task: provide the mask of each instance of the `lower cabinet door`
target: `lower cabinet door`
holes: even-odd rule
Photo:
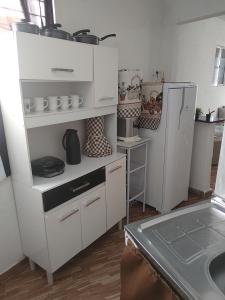
[[[45,216],[46,226],[47,239],[49,251],[49,256],[52,272],[56,270],[64,264],[79,252],[82,250],[81,225],[81,219],[80,202],[78,201],[73,202],[75,203],[71,203],[51,212],[52,211],[48,212]]]
[[[82,230],[82,239],[84,248],[85,248],[106,232],[106,214],[105,191],[105,186],[97,189],[86,196],[81,200],[81,208]]]
[[[107,218],[107,230],[108,230],[123,218],[126,216],[126,160],[127,159],[123,158],[112,163],[106,167],[106,196]]]

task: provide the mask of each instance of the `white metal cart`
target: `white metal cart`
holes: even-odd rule
[[[127,142],[118,141],[117,145],[118,151],[127,154],[127,174],[126,172],[127,180],[127,191],[126,195],[127,207],[127,225],[129,222],[129,205],[132,201],[137,200],[141,200],[143,203],[143,212],[145,211],[146,195],[146,182],[147,168],[148,146],[150,138],[142,138],[140,141],[127,143]]]

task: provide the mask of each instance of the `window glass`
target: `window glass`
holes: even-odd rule
[[[24,18],[24,14],[23,14],[20,2],[20,0],[1,0],[0,3],[0,31],[10,30],[11,29],[11,25],[14,21],[15,22],[19,21]],[[44,0],[27,0],[31,19],[31,21],[41,27],[41,18],[43,22],[44,25],[46,23],[45,22]]]

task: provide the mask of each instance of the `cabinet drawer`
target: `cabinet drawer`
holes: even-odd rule
[[[47,80],[55,80],[78,81],[93,81],[93,50],[91,46],[74,42],[24,33],[17,33],[19,64],[20,79]]]
[[[97,189],[81,200],[81,208],[82,230],[82,239],[84,248],[85,248],[102,235],[106,232],[106,215],[105,192],[105,186]]]
[[[56,207],[77,196],[78,196],[92,188],[93,188],[104,182],[105,182],[105,167],[102,167],[90,173],[80,177],[76,179],[59,186],[42,194],[44,211],[46,212]]]
[[[118,103],[118,50],[114,48],[111,48],[99,46],[94,46],[94,72],[95,94],[95,106],[97,107],[115,105]]]
[[[122,219],[122,218],[126,216],[126,160],[127,159],[123,158],[111,164],[106,167],[106,197],[107,219],[107,230],[109,229]]]
[[[80,201],[73,201],[75,202],[66,205],[52,212],[47,213],[45,216],[47,239],[48,243],[49,255],[51,266],[52,273],[60,267],[75,255],[82,250],[81,226],[81,222]]]

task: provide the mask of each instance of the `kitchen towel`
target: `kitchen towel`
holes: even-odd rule
[[[153,83],[147,82],[142,84],[142,110],[141,115],[139,118],[139,122],[138,124],[139,128],[144,128],[153,130],[157,130],[160,124],[162,111],[163,101],[163,84],[161,83]]]

